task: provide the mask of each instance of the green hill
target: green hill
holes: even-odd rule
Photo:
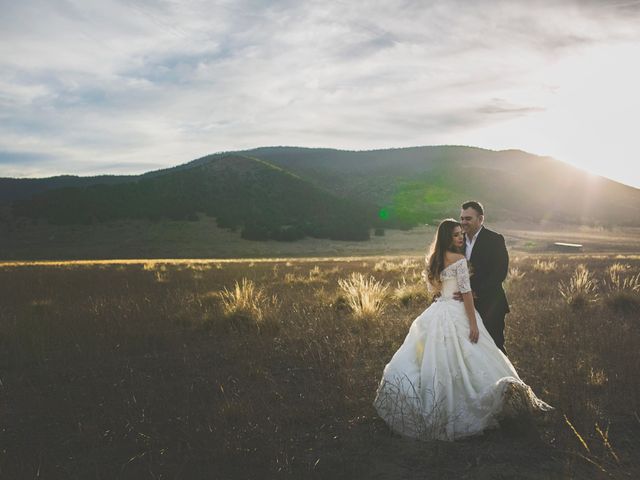
[[[45,178],[0,178],[0,205],[7,204],[17,200],[26,199],[49,190],[67,187],[81,187],[99,184],[115,184],[127,182],[135,180],[137,176],[131,175],[104,175],[87,177],[83,177],[68,175]]]
[[[86,187],[69,187],[47,191],[28,199],[14,202],[12,215],[20,217],[43,218],[54,224],[84,224],[122,219],[197,219],[198,211],[214,217],[220,227],[241,230],[243,238],[258,240],[294,240],[308,236],[341,240],[365,240],[369,238],[369,228],[375,218],[375,212],[356,203],[342,199],[265,161],[240,155],[223,155],[189,168],[170,170],[161,175],[141,176],[136,181],[112,185],[94,185]]]
[[[204,212],[217,218],[220,225],[230,228],[242,228],[246,238],[270,238],[293,239],[308,235],[336,238],[365,238],[364,232],[368,227],[405,228],[424,223],[433,223],[446,216],[457,216],[460,203],[471,198],[481,200],[487,208],[490,219],[535,222],[552,221],[576,225],[621,226],[640,226],[640,190],[580,170],[557,160],[516,150],[496,151],[464,146],[427,146],[409,148],[363,151],[289,147],[265,147],[244,151],[209,155],[181,165],[136,176],[56,177],[49,179],[0,179],[0,204],[14,202],[13,215],[45,218],[55,223],[97,222],[120,218],[195,218],[195,213]]]
[[[478,199],[485,204],[492,220],[503,220],[540,222],[551,221],[580,225],[627,226],[640,226],[640,190],[602,177],[596,176],[549,157],[543,157],[516,150],[497,151],[461,146],[429,146],[422,147],[354,152],[325,149],[309,149],[290,147],[259,148],[245,153],[280,166],[343,197],[353,198],[387,212],[388,222],[396,219],[413,224],[436,221],[444,216],[458,216],[460,203],[471,198]]]

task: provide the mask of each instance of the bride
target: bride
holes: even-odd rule
[[[483,324],[480,316],[474,307],[467,261],[463,254],[464,237],[460,224],[451,218],[440,223],[428,257],[426,275],[430,288],[440,294],[439,298],[414,320],[404,341],[385,368],[377,392],[374,405],[381,418],[397,433],[413,438],[451,440],[480,433],[488,428],[497,426],[499,417],[516,415],[521,412],[549,411],[553,408],[537,398],[530,388],[521,380],[510,361],[496,346]],[[461,291],[463,302],[454,299],[454,294]]]

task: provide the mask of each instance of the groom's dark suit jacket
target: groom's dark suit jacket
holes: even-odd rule
[[[474,245],[470,259],[471,271],[471,287],[476,297],[474,300],[476,308],[480,314],[486,327],[491,334],[499,348],[504,349],[504,317],[510,310],[502,284],[508,273],[509,258],[504,239],[502,235],[483,227],[480,231]]]

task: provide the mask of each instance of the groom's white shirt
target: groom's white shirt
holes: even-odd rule
[[[474,236],[470,239],[465,234],[465,240],[466,244],[465,255],[467,260],[469,261],[472,253],[473,247],[479,234],[483,227],[482,224]]]

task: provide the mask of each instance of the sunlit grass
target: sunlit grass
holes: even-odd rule
[[[633,275],[625,275],[623,272],[627,270],[612,269],[607,270],[607,276],[604,281],[604,285],[607,290],[612,293],[623,292],[627,292],[631,293],[640,292],[640,273]]]
[[[535,271],[547,273],[556,271],[558,267],[557,261],[553,260],[542,260],[538,259],[533,265],[533,270]]]
[[[607,268],[607,273],[612,274],[621,274],[627,272],[631,267],[628,263],[624,263],[616,262],[611,265]]]
[[[277,257],[257,258],[248,257],[238,258],[217,258],[213,259],[201,258],[189,259],[185,258],[119,259],[63,260],[0,261],[0,269],[6,267],[27,267],[31,266],[48,267],[65,267],[111,265],[148,265],[151,269],[153,265],[164,264],[168,265],[203,266],[213,266],[218,269],[224,264],[244,264],[249,265],[259,263],[269,263],[280,264],[289,267],[299,264],[319,262],[334,262],[338,263],[359,261],[375,259],[381,257],[361,256],[328,257],[313,257],[281,258]],[[406,264],[403,260],[400,265]]]
[[[229,290],[225,287],[220,293],[224,314],[230,317],[240,317],[255,321],[257,326],[268,318],[273,318],[274,313],[279,308],[280,303],[276,295],[270,296],[261,288],[255,285],[253,281],[243,278],[240,282],[236,282],[232,290]]]
[[[317,264],[305,274],[303,273],[295,273],[291,272],[285,273],[283,279],[286,284],[311,284],[328,283],[325,277],[331,272],[323,272],[321,268]]]
[[[388,286],[382,282],[378,281],[373,276],[367,277],[360,273],[354,273],[347,279],[339,279],[338,282],[340,289],[346,298],[346,302],[355,318],[360,319],[368,318],[369,319],[375,318],[383,312],[387,304]]]
[[[579,264],[570,278],[568,282],[560,281],[558,285],[558,289],[560,294],[567,304],[575,308],[580,308],[588,304],[597,300],[598,294],[597,281],[587,267],[583,264]]]
[[[630,273],[630,266],[617,263],[610,266],[607,270],[603,283],[605,298],[607,305],[617,312],[640,312],[640,273],[634,274]]]
[[[521,270],[519,267],[511,267],[509,270],[508,277],[507,275],[507,280],[517,281],[523,279],[526,274],[526,272]]]
[[[322,276],[322,271],[318,265],[315,265],[309,272],[309,277],[312,278],[318,278]]]
[[[406,306],[413,302],[421,302],[422,305],[427,305],[431,299],[426,285],[422,282],[407,282],[406,278],[403,276],[401,281],[396,284],[398,285],[394,288],[392,296],[394,300],[405,306]]]
[[[542,470],[550,478],[635,478],[640,469],[635,407],[638,403],[637,304],[640,294],[627,282],[628,310],[612,306],[609,270],[620,274],[618,285],[640,273],[639,259],[569,257],[555,254],[513,258],[507,292],[512,311],[507,317],[507,350],[520,375],[540,397],[556,407],[556,414],[518,426],[517,432],[504,425],[476,439],[449,444],[417,445],[392,436],[371,405],[383,369],[405,337],[410,324],[429,304],[429,299],[411,293],[427,287],[414,276],[425,267],[422,260],[384,257],[231,260],[142,260],[67,268],[33,265],[0,269],[3,294],[0,322],[3,403],[10,414],[5,419],[6,454],[0,458],[3,478],[35,478],[39,467],[43,478],[94,478],[97,470],[103,478],[147,478],[151,470],[159,478],[207,478],[212,471],[225,478],[371,478],[387,467],[391,479],[410,475],[395,463],[399,448],[414,470],[431,471],[435,478],[462,478],[471,474],[459,458],[476,458],[474,470],[490,479],[497,469],[510,478],[537,478]],[[338,280],[351,280],[356,273],[362,281],[382,286],[384,307],[367,317],[376,321],[348,321],[354,313]],[[568,308],[557,281],[569,285],[576,271],[587,272],[597,291],[587,309]],[[535,260],[558,263],[554,272],[534,271]],[[384,260],[396,266],[370,276],[376,264]],[[37,444],[42,456],[33,456],[32,439],[44,439]],[[166,273],[166,281],[157,281],[155,271]],[[250,303],[260,298],[258,314]]]
[[[590,370],[589,380],[589,384],[593,386],[601,387],[605,385],[608,381],[608,377],[605,372],[601,369],[594,369],[592,366]]]

